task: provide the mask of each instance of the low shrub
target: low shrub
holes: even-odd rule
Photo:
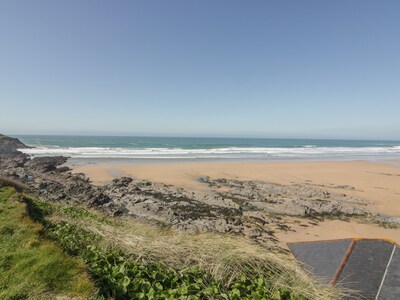
[[[3,176],[0,176],[0,187],[12,187],[18,192],[22,192],[28,190],[28,188],[26,185],[19,181],[15,179]]]

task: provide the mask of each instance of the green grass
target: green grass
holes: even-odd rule
[[[0,299],[50,298],[56,294],[108,299],[268,299],[274,300],[315,299],[338,299],[342,291],[317,284],[299,266],[293,257],[273,247],[262,248],[243,238],[226,235],[208,233],[202,234],[184,234],[161,228],[129,218],[108,218],[98,212],[81,207],[49,203],[22,193],[16,193],[12,188],[0,188],[1,259],[0,272],[0,286]],[[97,289],[96,293],[86,274],[89,274]],[[46,239],[52,240],[59,248],[56,247]]]
[[[58,296],[67,296],[85,299],[96,292],[93,284],[89,279],[82,260],[70,257],[52,242],[41,237],[42,225],[31,220],[26,212],[26,204],[18,201],[18,196],[13,188],[0,188],[0,299],[54,299]]]

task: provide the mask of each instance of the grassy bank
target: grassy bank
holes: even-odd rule
[[[85,293],[92,291],[92,296],[121,299],[307,299],[336,299],[339,291],[319,286],[304,273],[291,256],[273,248],[262,248],[244,239],[227,235],[205,234],[188,235],[178,233],[140,222],[131,218],[109,219],[96,212],[89,211],[84,208],[51,204],[25,194],[19,194],[8,188],[3,188],[0,195],[19,206],[27,206],[27,213],[37,227],[36,235],[40,230],[43,236],[53,241],[68,254],[84,260],[86,264],[86,269],[98,289],[96,294],[87,285]],[[77,274],[85,274],[82,264],[78,264],[81,269]],[[2,225],[7,224],[10,220],[2,220]],[[68,256],[65,261],[72,260]],[[17,202],[18,197],[23,203]]]
[[[31,220],[26,212],[26,204],[18,201],[18,196],[12,188],[1,188],[0,194],[0,299],[49,299],[64,295],[84,299],[95,293],[94,285],[88,278],[83,261],[79,259],[70,257],[52,242],[40,236],[44,226]]]

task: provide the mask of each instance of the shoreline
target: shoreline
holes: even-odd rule
[[[361,161],[374,162],[394,165],[396,166],[400,166],[400,159],[396,156],[354,156],[320,157],[296,157],[290,158],[286,157],[278,158],[204,158],[136,158],[110,157],[92,157],[94,158],[86,157],[68,157],[67,165],[75,167],[77,166],[94,165],[144,165],[153,164],[157,165],[168,164],[206,163],[285,163],[308,162],[344,162]],[[41,157],[32,155],[31,157]]]

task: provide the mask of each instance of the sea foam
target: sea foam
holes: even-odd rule
[[[370,147],[318,147],[314,145],[307,145],[299,147],[228,147],[222,148],[200,149],[168,148],[145,148],[101,147],[59,147],[55,146],[47,147],[39,147],[28,149],[20,149],[20,151],[33,156],[50,156],[61,155],[76,158],[111,158],[162,159],[181,159],[212,158],[230,158],[234,159],[249,158],[259,159],[266,158],[311,158],[340,157],[389,156],[396,156],[400,155],[400,146]]]

